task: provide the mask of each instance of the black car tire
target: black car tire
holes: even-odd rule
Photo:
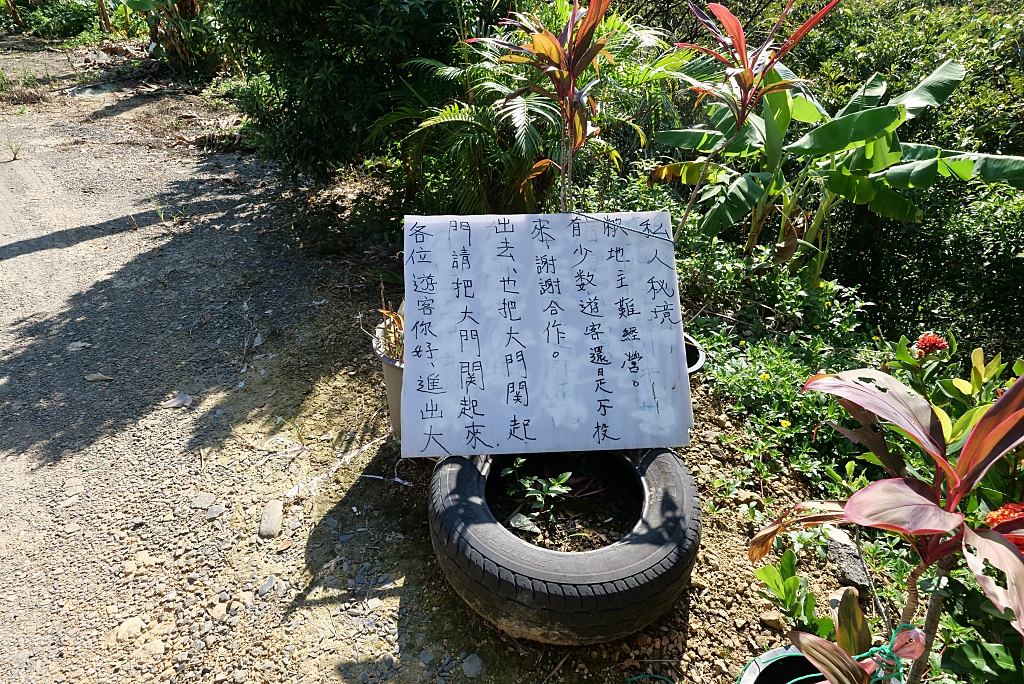
[[[667,612],[687,586],[701,536],[700,506],[695,485],[685,465],[672,450],[662,448],[615,452],[615,456],[633,467],[644,495],[639,523],[620,540],[596,550],[573,553],[548,550],[519,539],[497,521],[486,503],[485,486],[492,463],[491,457],[447,457],[439,462],[433,474],[428,515],[432,541],[441,569],[455,590],[475,611],[510,635],[553,644],[586,644],[613,640],[637,631]]]

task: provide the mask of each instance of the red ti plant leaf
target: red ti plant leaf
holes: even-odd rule
[[[1002,534],[1018,548],[1024,552],[1024,518],[1016,518],[996,525],[992,529]]]
[[[869,676],[866,670],[856,661],[836,644],[808,633],[795,631],[789,631],[787,636],[797,648],[826,678],[832,684],[868,684]]]
[[[945,457],[946,445],[940,420],[927,401],[913,390],[887,374],[871,369],[859,369],[832,374],[816,374],[805,383],[804,391],[811,390],[826,392],[850,401],[901,428],[934,459],[936,463],[943,471],[952,487],[959,483],[959,478]]]
[[[575,55],[577,60],[588,49],[598,27],[609,7],[611,0],[592,0],[574,38],[570,36],[569,40],[574,42],[568,51]],[[574,61],[568,67],[576,68]]]
[[[1010,607],[1015,617],[1010,624],[1024,636],[1024,555],[1006,536],[991,530],[973,530],[964,527],[963,550],[966,561],[986,595],[1001,612]],[[985,561],[1005,573],[1006,588],[1001,587],[994,579],[985,574]]]
[[[744,30],[739,20],[724,6],[716,3],[710,3],[708,7],[721,23],[728,33],[731,43],[733,51],[738,60],[745,68],[749,66]]]
[[[521,184],[520,189],[521,193],[526,194],[528,184],[534,179],[542,175],[551,167],[561,170],[558,164],[549,159],[542,159],[534,164],[530,172]]]
[[[941,534],[951,531],[962,524],[964,517],[961,513],[947,511],[939,506],[933,490],[928,484],[920,480],[891,478],[876,482],[852,495],[845,505],[843,516],[844,521],[866,526],[889,530],[908,535]]]
[[[996,461],[1011,450],[1024,443],[1024,382],[1018,381],[1013,384],[989,409],[973,428],[962,450],[956,465],[956,471],[960,481],[950,497],[955,505],[976,486]]]
[[[719,43],[728,47],[728,40],[715,23],[693,0],[688,0],[688,7],[702,25],[706,28]]]
[[[843,511],[843,502],[837,501],[806,501],[794,505],[788,508],[770,524],[762,529],[752,538],[748,550],[748,557],[752,562],[756,562],[766,556],[771,549],[774,538],[790,527],[798,526],[807,527],[839,521],[842,517]]]
[[[883,432],[876,416],[869,411],[865,411],[855,403],[847,399],[839,398],[838,402],[862,426],[857,429],[848,429],[831,422],[827,423],[855,444],[861,444],[869,449],[879,460],[891,477],[902,477],[906,475],[906,464],[901,454],[890,452]],[[879,431],[872,430],[872,425],[878,425]]]

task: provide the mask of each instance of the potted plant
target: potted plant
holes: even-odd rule
[[[806,580],[794,573],[796,558],[792,551],[787,551],[779,565],[760,568],[756,574],[771,589],[772,595],[763,594],[785,611],[797,628],[786,633],[794,645],[770,650],[748,663],[739,677],[738,684],[767,684],[771,682],[804,682],[810,684],[827,680],[832,683],[889,679],[902,680],[903,660],[919,658],[924,649],[924,633],[910,625],[901,625],[890,638],[888,644],[872,647],[872,634],[859,603],[857,590],[848,586],[835,593],[830,601],[835,606],[834,618],[820,618],[815,613],[813,594],[806,591]]]
[[[385,320],[377,325],[371,336],[374,351],[382,363],[391,425],[396,438],[401,439],[401,399],[404,365],[404,301],[397,312],[385,309],[379,309]]]
[[[868,448],[889,477],[873,483],[852,495],[848,501],[809,501],[792,506],[751,540],[749,557],[754,562],[766,556],[775,537],[789,527],[845,523],[874,528],[900,536],[919,560],[907,578],[906,603],[899,621],[906,626],[913,623],[919,607],[918,581],[934,566],[936,579],[931,584],[942,583],[961,556],[999,615],[1012,612],[1011,627],[1024,636],[1024,556],[1018,546],[1024,546],[1024,508],[1006,501],[1000,510],[1006,514],[986,517],[987,509],[969,505],[992,466],[1024,444],[1024,382],[1013,381],[993,403],[951,424],[921,395],[889,375],[872,369],[861,369],[832,374],[818,374],[810,378],[803,389],[831,393],[861,426],[854,430],[833,425],[851,440]],[[845,650],[812,635],[797,635],[793,643],[834,684],[867,684],[869,676]],[[936,590],[929,599],[923,627],[923,648],[906,677],[907,684],[918,684],[926,670],[943,606],[942,595]],[[900,448],[889,448],[882,423],[916,444],[933,467],[909,467]],[[1003,585],[990,576],[991,569],[1002,575]]]

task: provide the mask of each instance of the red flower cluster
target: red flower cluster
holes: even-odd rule
[[[988,526],[993,529],[998,525],[1022,518],[1024,518],[1024,503],[1008,503],[986,515],[985,521]],[[1024,534],[1007,534],[1008,530],[1003,532],[1012,543],[1024,554]]]
[[[1005,522],[1019,518],[1024,517],[1024,503],[1008,503],[997,509],[987,514],[985,518],[985,523],[991,528]]]
[[[922,356],[948,349],[948,342],[941,336],[931,333],[925,333],[920,336],[914,346]]]

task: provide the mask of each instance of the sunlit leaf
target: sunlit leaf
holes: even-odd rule
[[[952,93],[965,77],[966,71],[963,65],[951,60],[944,63],[928,76],[916,87],[908,92],[893,98],[890,102],[891,105],[902,104],[906,106],[907,119],[916,118],[926,107],[937,107],[947,100]]]
[[[871,632],[859,603],[859,597],[857,589],[850,587],[845,587],[840,590],[842,594],[837,611],[836,638],[837,645],[852,657],[866,652],[871,646]]]
[[[933,491],[927,483],[912,478],[889,478],[874,483],[852,495],[844,508],[843,520],[857,524],[913,535],[945,533],[957,528],[963,521],[963,515],[945,510],[940,507]]]
[[[1000,533],[992,530],[974,530],[964,527],[963,548],[966,561],[982,589],[995,606],[1003,613],[1008,607],[1015,615],[1010,624],[1024,636],[1024,555],[1013,543]],[[986,562],[1005,573],[1005,589],[991,577],[986,574]]]
[[[945,445],[941,424],[928,402],[914,391],[891,376],[873,369],[859,369],[831,375],[819,374],[809,379],[803,389],[826,392],[849,400],[866,410],[902,429],[934,458],[954,484],[958,480],[945,458]]]
[[[899,105],[891,105],[858,112],[830,121],[815,128],[795,142],[787,146],[787,151],[802,156],[815,156],[840,152],[878,138],[894,130],[905,121],[905,109]]]
[[[976,486],[996,461],[1011,450],[1024,443],[1024,382],[1016,382],[995,402],[973,428],[962,450],[956,465],[956,470],[961,482],[952,494],[954,501],[958,501]]]
[[[871,75],[868,79],[854,94],[843,108],[836,114],[837,118],[875,107],[885,93],[887,88],[886,82],[882,76],[876,72]]]
[[[869,680],[869,675],[853,658],[837,645],[825,639],[803,632],[791,631],[786,635],[799,650],[826,678],[832,684],[867,684]]]

